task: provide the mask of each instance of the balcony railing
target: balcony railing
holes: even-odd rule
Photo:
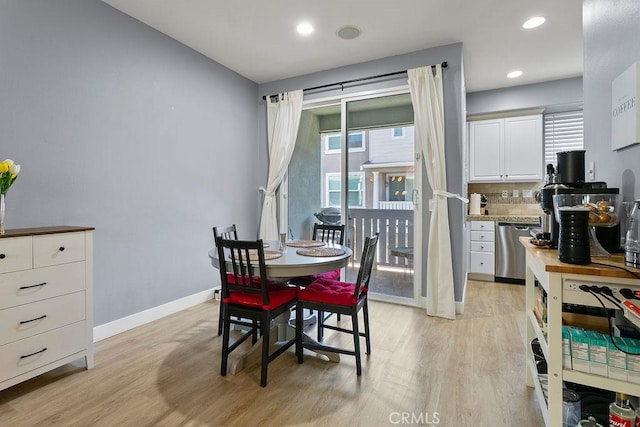
[[[378,209],[387,210],[413,210],[413,203],[410,201],[378,201]]]
[[[359,261],[360,253],[365,238],[370,236],[377,232],[380,232],[376,254],[376,265],[404,267],[408,259],[391,255],[390,251],[395,248],[402,247],[413,247],[413,211],[401,209],[349,209],[350,219],[349,223],[350,243],[354,253],[354,260]]]

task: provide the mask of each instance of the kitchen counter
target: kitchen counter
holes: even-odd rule
[[[467,221],[493,221],[512,222],[535,223],[540,223],[540,215],[512,215],[508,214],[496,215],[473,215],[469,214],[466,218]]]
[[[634,272],[640,276],[640,270],[632,267],[625,266],[624,258],[624,254],[612,254],[611,258],[592,258],[592,263],[584,265],[572,264],[561,262],[558,258],[558,253],[557,249],[550,249],[535,246],[529,242],[530,238],[520,237],[521,244],[524,245],[528,253],[532,256],[542,265],[544,265],[544,271],[551,273],[576,274],[603,277],[636,279],[636,277],[631,273],[622,269],[625,269]],[[608,267],[602,264],[610,266]]]

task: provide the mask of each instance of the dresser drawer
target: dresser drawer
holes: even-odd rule
[[[33,264],[34,268],[43,267],[85,260],[85,237],[84,233],[60,233],[33,237]]]
[[[495,271],[494,258],[494,253],[472,252],[470,254],[470,259],[469,272],[476,273],[481,273],[486,274],[493,275]]]
[[[85,322],[81,321],[64,327],[8,344],[0,346],[0,381],[6,380],[35,369],[86,349],[86,337]]]
[[[6,238],[0,239],[0,273],[4,273],[9,272],[25,270],[32,268],[32,237],[22,237]]]
[[[495,238],[495,234],[494,231],[473,231],[472,229],[471,234],[471,240],[474,241],[481,241],[494,242]]]
[[[65,295],[11,308],[0,310],[0,345],[12,342],[77,322],[85,320],[85,292],[77,292],[72,294]]]
[[[74,263],[9,273],[0,275],[0,309],[11,307],[75,292],[85,290],[86,286],[86,279],[85,262]]]
[[[471,221],[471,230],[484,231],[489,231],[494,232],[495,225],[493,221]]]
[[[476,241],[472,241],[471,244],[471,251],[479,252],[483,252],[494,253],[494,242],[486,241],[487,242],[482,241],[478,242]]]

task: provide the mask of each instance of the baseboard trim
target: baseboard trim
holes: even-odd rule
[[[213,298],[214,293],[214,289],[213,288],[175,300],[153,308],[142,311],[108,323],[97,326],[93,328],[93,338],[94,342],[98,342],[102,340],[142,325],[146,324],[177,312],[197,305]]]

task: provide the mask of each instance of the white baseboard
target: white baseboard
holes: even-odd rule
[[[93,341],[97,342],[110,337],[134,328],[151,322],[180,311],[197,305],[213,298],[214,293],[214,289],[213,288],[175,300],[165,304],[104,324],[94,327],[93,332]]]

